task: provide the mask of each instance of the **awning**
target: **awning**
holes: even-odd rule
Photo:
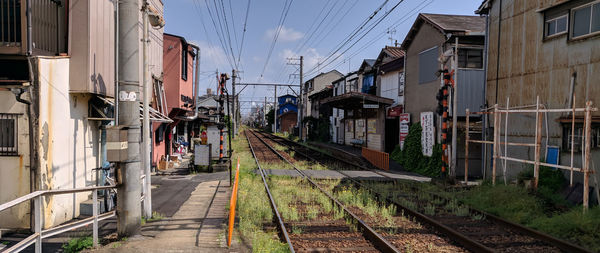
[[[164,123],[170,123],[174,121],[172,120],[163,114],[159,112],[153,108],[149,107],[149,115],[150,121]],[[96,109],[96,113],[97,112],[102,116],[100,117],[88,117],[88,120],[114,120],[114,118],[110,117],[108,117],[101,112],[102,111]],[[103,101],[107,104],[114,108],[114,100],[111,98],[107,98],[99,96],[97,96],[97,98]],[[143,117],[143,105],[140,104],[139,108],[140,114],[140,119],[144,118]]]
[[[326,104],[331,106],[335,108],[346,109],[354,109],[363,108],[363,104],[369,104],[378,105],[382,108],[389,105],[393,104],[394,100],[369,94],[358,92],[349,92],[344,94],[332,97],[329,97],[322,100],[322,104]]]

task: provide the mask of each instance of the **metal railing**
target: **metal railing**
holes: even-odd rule
[[[387,153],[374,150],[363,147],[362,146],[362,151],[361,153],[363,157],[376,167],[384,170],[389,171],[389,154]]]
[[[11,247],[5,250],[6,253],[23,251],[22,250],[35,243],[35,253],[42,253],[42,239],[46,238],[78,228],[89,224],[93,224],[93,243],[94,247],[98,247],[98,221],[104,220],[114,216],[116,211],[112,211],[98,215],[98,190],[102,190],[114,188],[117,186],[93,186],[73,189],[46,190],[36,191],[16,199],[0,205],[0,212],[22,203],[33,200],[34,204],[33,212],[34,214],[34,233]],[[42,228],[43,221],[42,214],[42,201],[45,196],[86,192],[92,191],[93,209],[93,215],[85,219],[61,225],[44,230]]]
[[[94,186],[71,189],[46,190],[36,191],[8,202],[0,204],[0,212],[4,211],[19,204],[33,200],[34,204],[34,233],[6,250],[2,253],[20,252],[35,243],[35,253],[42,253],[42,239],[50,237],[88,225],[93,223],[92,231],[93,245],[95,249],[99,246],[98,231],[98,222],[115,216],[116,212],[113,210],[102,214],[98,214],[98,190],[104,190],[116,188],[118,186],[113,185],[109,186]],[[84,219],[64,224],[44,230],[41,229],[44,222],[42,219],[42,198],[46,196],[85,192],[92,191],[93,211],[92,216]],[[145,197],[145,188],[142,184],[142,194],[140,200],[141,203]],[[147,179],[146,175],[140,175],[141,183],[144,184]]]

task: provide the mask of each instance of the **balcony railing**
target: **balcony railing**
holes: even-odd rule
[[[29,0],[31,3],[31,25],[32,31],[31,46],[32,54],[37,55],[56,55],[66,50],[63,44],[64,38],[61,34],[65,34],[66,28],[65,7],[60,0]],[[19,54],[23,55],[27,54],[28,47],[27,28],[28,21],[27,16],[27,0],[0,0],[0,54]]]

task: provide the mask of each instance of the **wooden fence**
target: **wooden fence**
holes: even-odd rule
[[[366,159],[372,164],[378,168],[388,171],[389,171],[389,154],[387,153],[374,150],[363,147],[362,148],[362,156]]]

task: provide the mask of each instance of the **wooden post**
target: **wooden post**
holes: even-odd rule
[[[536,102],[536,124],[535,139],[534,170],[534,187],[533,185],[534,190],[537,190],[538,186],[539,178],[539,173],[541,146],[541,142],[542,136],[541,132],[542,128],[542,114],[539,110],[540,104],[539,97],[538,95]]]
[[[570,167],[571,167],[570,172],[570,185],[572,188],[573,184],[573,164],[574,156],[574,152],[575,124],[575,111],[576,105],[575,101],[576,97],[574,92],[573,94],[573,99],[572,106],[573,112],[572,110],[571,138],[571,148]]]
[[[591,117],[592,119],[591,110],[592,101],[586,101],[585,120],[585,161],[583,165],[584,180],[583,195],[583,208],[584,212],[588,210],[589,204],[589,169],[591,153]]]
[[[470,125],[469,126],[470,121],[469,116],[470,118],[470,111],[468,107],[466,110],[466,118],[465,137],[465,162],[464,177],[465,185],[469,184],[468,183],[468,169],[469,151],[469,143],[470,135],[469,131]]]
[[[497,160],[499,159],[499,129],[500,125],[499,118],[500,115],[498,111],[498,104],[494,104],[494,142],[493,153],[492,174],[492,184],[495,185],[496,177]]]

